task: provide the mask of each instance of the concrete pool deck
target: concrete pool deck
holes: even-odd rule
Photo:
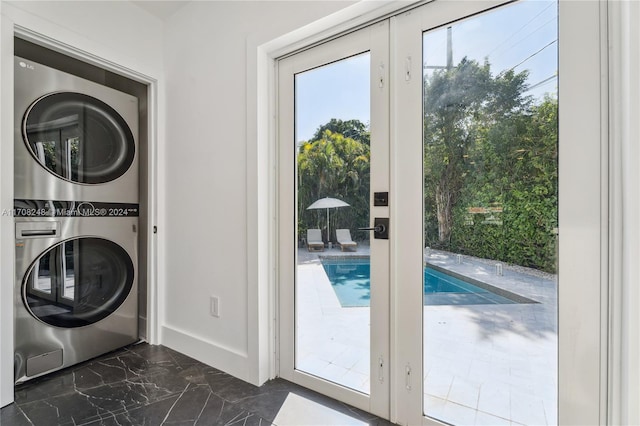
[[[543,425],[556,423],[557,365],[557,290],[555,276],[524,268],[502,265],[502,275],[496,275],[496,262],[434,250],[425,250],[425,262],[534,300],[539,303],[484,305],[433,305],[424,307],[424,402],[427,415],[452,424],[485,425],[520,424]],[[304,248],[298,250],[298,267],[297,368],[307,372],[366,393],[369,389],[369,307],[342,308],[321,264],[319,256],[365,256],[369,254],[368,247],[360,245],[356,252],[343,252],[335,248],[312,254]]]

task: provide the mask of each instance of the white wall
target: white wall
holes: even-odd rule
[[[248,139],[247,127],[256,118],[247,116],[257,99],[247,96],[247,76],[255,72],[255,63],[250,63],[256,46],[347,6],[350,2],[194,2],[182,8],[166,23],[165,46],[165,72],[167,85],[166,146],[166,191],[165,220],[162,231],[166,240],[165,278],[161,338],[164,344],[256,384],[265,376],[256,371],[257,358],[256,349],[257,306],[249,301],[260,290],[251,277],[256,265],[248,262],[250,248],[257,243],[257,234],[247,235],[247,186],[247,147],[256,144]],[[220,318],[214,318],[209,313],[211,295],[220,297]]]
[[[102,1],[90,2],[67,2],[53,1],[39,2],[1,1],[0,8],[2,19],[0,26],[0,92],[2,96],[0,111],[1,142],[0,149],[0,209],[13,209],[13,138],[12,134],[13,60],[13,43],[14,25],[54,41],[60,46],[89,53],[97,60],[119,65],[156,80],[161,79],[163,63],[162,48],[162,22],[131,3]],[[13,400],[13,257],[13,218],[4,215],[0,220],[0,369],[0,406],[4,406]]]
[[[254,240],[247,233],[247,139],[247,57],[256,57],[255,52],[248,55],[247,43],[255,46],[347,6],[353,2],[196,2],[185,7],[170,21],[165,35],[162,22],[129,2],[36,2],[2,1],[0,68],[2,143],[0,147],[0,209],[11,209],[13,200],[12,119],[13,68],[12,64],[14,26],[42,40],[50,40],[64,52],[86,52],[98,61],[115,64],[159,81],[158,116],[164,117],[164,104],[170,105],[166,121],[161,119],[158,130],[159,202],[166,210],[159,213],[160,300],[165,301],[158,314],[162,325],[161,342],[250,381],[259,382],[257,367],[258,355],[252,352],[259,337],[255,331],[257,316],[248,306],[257,283],[249,283],[249,269],[255,277],[257,265],[249,263],[247,251]],[[0,406],[11,402],[13,397],[12,301],[13,297],[13,224],[11,216],[0,220],[0,293],[0,377]],[[213,293],[221,298],[221,318],[215,322],[208,314],[210,297]],[[168,134],[166,152],[162,143]],[[165,104],[165,92],[171,98]],[[163,60],[164,49],[168,60]]]

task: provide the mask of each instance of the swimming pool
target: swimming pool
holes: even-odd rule
[[[460,305],[493,304],[534,303],[536,302],[508,299],[509,293],[485,284],[478,286],[431,266],[427,266],[424,270],[424,305]],[[323,258],[322,264],[339,301],[343,307],[362,307],[369,306],[370,296],[370,258]],[[497,295],[496,291],[503,293]]]

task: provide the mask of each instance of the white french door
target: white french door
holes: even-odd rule
[[[601,5],[596,2],[523,1],[511,2],[435,2],[393,18],[392,69],[398,77],[392,95],[398,110],[392,110],[392,152],[396,153],[391,172],[394,200],[391,215],[398,226],[392,248],[392,288],[396,295],[391,317],[398,319],[392,331],[396,343],[391,352],[396,377],[404,377],[392,391],[396,419],[404,424],[434,423],[465,424],[594,424],[602,421],[605,394],[600,384],[606,365],[600,351],[606,340],[606,312],[601,295],[606,276],[605,205],[606,160],[601,155],[603,133],[601,55]],[[418,303],[427,269],[433,265],[482,283],[492,294],[446,296],[449,301]],[[477,304],[476,296],[488,298]]]
[[[434,1],[278,61],[279,233],[279,375],[400,424],[596,424],[606,419],[606,295],[607,263],[606,156],[606,81],[602,73],[606,47],[600,35],[606,23],[600,2],[512,1]]]
[[[373,228],[376,218],[389,219],[388,206],[374,200],[375,194],[389,192],[389,80],[388,21],[384,21],[278,61],[279,154],[280,174],[279,194],[280,202],[279,223],[280,281],[287,284],[280,287],[280,376],[386,418],[389,413],[389,239],[374,237],[375,232],[358,228]],[[354,277],[358,282],[349,288],[343,285],[347,275]]]

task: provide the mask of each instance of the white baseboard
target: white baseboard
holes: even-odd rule
[[[161,327],[161,333],[160,340],[161,344],[210,366],[225,372],[235,377],[256,385],[256,378],[250,376],[253,370],[249,364],[249,358],[247,354],[235,350],[204,339],[193,335],[181,330],[166,325]]]

